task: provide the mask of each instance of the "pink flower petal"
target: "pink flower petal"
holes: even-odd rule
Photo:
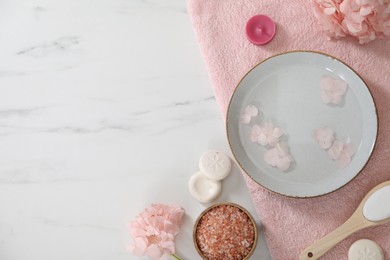
[[[259,144],[264,146],[268,144],[268,139],[266,134],[262,132],[258,135],[257,141]]]
[[[290,168],[291,162],[289,159],[285,158],[281,159],[283,160],[280,160],[277,166],[278,169],[282,171],[286,171]]]
[[[277,138],[279,138],[283,135],[283,131],[278,127],[275,127],[272,132],[272,135]]]
[[[375,1],[367,0],[358,0],[355,2],[361,6],[370,4],[371,3]]]
[[[321,97],[324,103],[327,104],[331,103],[335,104],[339,104],[342,100],[343,97],[347,90],[348,85],[347,84],[344,80],[338,79],[333,78],[329,76],[324,76],[321,78],[320,85],[320,91]]]
[[[365,17],[364,16],[359,13],[361,12],[354,12],[350,14],[349,19],[357,26],[359,27],[357,28],[361,28],[363,27],[357,25],[360,25],[365,19]],[[361,8],[360,11],[362,10]]]
[[[161,242],[160,245],[162,247],[167,251],[165,252],[169,252],[171,254],[175,252],[175,247],[174,247],[175,245],[172,237],[171,239],[167,239]]]
[[[331,15],[335,13],[336,9],[335,7],[328,7],[330,8],[325,8],[324,10],[324,14],[327,15]]]
[[[264,161],[268,164],[272,166],[276,166],[277,165],[279,161],[279,157],[278,153],[279,153],[277,148],[272,148],[265,152],[264,157]]]
[[[388,20],[388,11],[387,9],[389,5],[388,1],[380,0],[312,0],[312,4],[314,12],[320,24],[321,28],[329,37],[338,39],[347,35],[351,35],[359,40],[359,43],[364,44],[383,36],[389,36],[390,33],[385,24]]]
[[[359,13],[360,13],[361,16],[365,16],[369,15],[372,11],[372,8],[369,6],[362,6]]]
[[[276,127],[274,129],[274,125],[270,122],[264,122],[264,123],[261,127],[257,128],[256,129],[256,134],[255,134],[252,129],[252,135],[251,139],[256,135],[257,137],[257,142],[262,145],[265,146],[269,146],[273,147],[274,146],[278,143],[280,139],[283,134],[283,132],[280,128]]]
[[[322,149],[328,149],[332,146],[334,139],[334,132],[330,127],[326,126],[326,127],[316,129],[315,134],[315,139]]]
[[[152,244],[147,248],[146,252],[146,256],[147,254],[150,258],[155,259],[159,259],[163,254],[163,253],[160,247],[159,248],[156,244]]]
[[[129,223],[130,231],[134,241],[134,244],[128,246],[128,249],[134,254],[138,256],[148,255],[154,259],[161,259],[166,254],[171,254],[174,250],[174,237],[179,233],[181,221],[184,214],[184,209],[178,206],[173,206],[162,204],[153,204],[144,210],[136,219],[136,220]]]
[[[340,158],[341,153],[343,149],[344,144],[340,141],[339,140],[335,140],[332,146],[332,147],[329,148],[328,153],[329,157],[333,160],[336,160]]]
[[[259,110],[253,105],[248,105],[244,108],[244,112],[241,114],[240,118],[240,122],[244,124],[249,124],[252,118],[259,115]]]
[[[259,125],[253,125],[251,131],[251,133],[250,138],[251,142],[258,142],[259,135],[261,134],[261,130]]]
[[[348,144],[344,144],[343,151],[341,152],[347,156],[351,157],[355,154],[356,150],[356,148],[354,144],[352,143],[346,143]]]
[[[259,111],[257,107],[253,105],[247,105],[244,110],[245,112],[245,114],[250,115],[248,116],[254,117],[259,115]]]
[[[251,116],[245,113],[241,115],[240,118],[240,123],[247,124],[249,124],[251,120]]]
[[[147,247],[147,241],[145,238],[141,237],[138,237],[134,239],[134,244],[132,244],[128,246],[128,250],[133,254],[137,256],[142,256],[145,254]]]
[[[339,159],[337,161],[340,168],[346,168],[351,162],[351,157],[346,155],[341,155]]]
[[[289,169],[291,164],[293,160],[290,154],[289,155],[288,146],[284,143],[279,143],[273,148],[272,148],[265,152],[264,157],[264,161],[271,166],[276,167],[280,170],[285,171]]]

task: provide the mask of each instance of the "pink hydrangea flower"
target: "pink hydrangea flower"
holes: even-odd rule
[[[253,105],[247,105],[244,110],[240,117],[240,122],[244,124],[249,124],[253,117],[255,117],[259,115],[259,111],[257,107]]]
[[[315,139],[322,149],[328,149],[332,146],[334,139],[334,131],[328,126],[324,126],[326,127],[319,128],[315,130]]]
[[[344,17],[340,11],[339,6],[342,0],[313,0],[312,2],[314,13],[318,20],[322,30],[324,31],[326,35],[332,38],[338,39],[347,35],[347,30],[342,26],[342,22]]]
[[[286,144],[281,142],[281,143],[276,144],[276,146],[266,151],[264,155],[264,161],[268,164],[272,166],[277,168],[282,171],[287,171],[290,167],[290,166],[293,161],[293,159],[289,152],[289,148]]]
[[[325,104],[340,104],[347,90],[348,85],[347,84],[344,80],[338,79],[328,76],[324,76],[321,78],[320,87],[320,92],[322,100]]]
[[[165,260],[171,258],[171,256],[175,254],[175,247],[174,238],[179,232],[182,219],[185,210],[181,207],[162,204],[153,204],[137,216],[135,220],[129,223],[130,234],[134,241],[134,242],[127,247],[135,256],[144,256],[146,255],[153,259]]]
[[[364,44],[376,39],[377,38],[382,38],[390,35],[390,1],[386,0],[312,0],[313,9],[315,14],[318,19],[322,29],[328,36],[337,39],[349,35],[357,38],[360,44]]]
[[[252,142],[256,142],[264,146],[268,146],[267,145],[272,147],[276,145],[280,140],[281,136],[283,135],[283,131],[278,127],[274,127],[273,123],[269,122],[265,122],[262,126],[257,125],[253,125],[250,139],[251,139]]]
[[[331,159],[337,161],[340,167],[340,168],[344,168],[348,166],[351,162],[352,158],[356,151],[356,148],[354,144],[350,143],[344,143],[339,140],[335,140],[332,146],[328,151],[328,154]]]

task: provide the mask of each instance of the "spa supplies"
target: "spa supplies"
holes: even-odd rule
[[[218,203],[210,207],[203,211],[195,223],[193,235],[195,246],[202,259],[214,260],[221,259],[230,259],[239,260],[248,259],[253,253],[257,243],[257,237],[258,237],[256,224],[252,217],[245,209],[238,205],[233,203]]]
[[[222,152],[218,150],[208,150],[200,157],[199,164],[200,171],[192,175],[189,181],[188,187],[191,195],[197,200],[202,203],[210,202],[214,200],[221,194],[222,188],[222,180],[226,178],[229,174],[231,170],[231,163],[230,159],[227,155]]]
[[[190,177],[189,184],[189,190],[192,196],[197,200],[202,203],[206,203],[211,201],[217,198],[220,194],[222,190],[222,183],[219,181],[215,181],[208,179],[202,172],[198,172],[194,174]]]
[[[359,240],[354,242],[351,246],[348,253],[348,259],[351,260],[362,260],[366,259],[371,260],[384,260],[384,256],[383,252],[381,248],[378,244],[371,240],[367,239],[361,239]]]
[[[342,225],[332,232],[304,250],[300,255],[299,260],[308,260],[317,259],[320,257],[338,243],[353,233],[364,228],[380,225],[390,222],[390,207],[387,203],[390,199],[390,180],[374,187],[364,198],[352,216]]]
[[[216,150],[209,150],[202,155],[199,162],[199,166],[200,170],[208,179],[216,181],[220,181],[227,177],[231,170],[231,162],[228,156],[226,156],[223,152]]]

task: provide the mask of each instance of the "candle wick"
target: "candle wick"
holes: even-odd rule
[[[262,32],[263,34],[263,32],[262,28],[257,28],[257,32],[261,34]]]

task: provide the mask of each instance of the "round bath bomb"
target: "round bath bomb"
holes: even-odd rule
[[[382,250],[380,246],[375,242],[371,240],[367,239],[362,239],[354,242],[351,246],[348,253],[348,259],[351,260],[384,260],[384,255]]]
[[[202,172],[198,172],[194,174],[190,177],[189,184],[189,190],[192,196],[197,200],[202,203],[206,203],[211,201],[217,198],[220,194],[222,190],[222,186],[221,182],[208,179]]]
[[[199,162],[199,166],[200,170],[205,176],[211,180],[218,181],[222,180],[228,176],[231,170],[231,162],[229,157],[222,152],[217,150],[209,150],[202,155]]]

